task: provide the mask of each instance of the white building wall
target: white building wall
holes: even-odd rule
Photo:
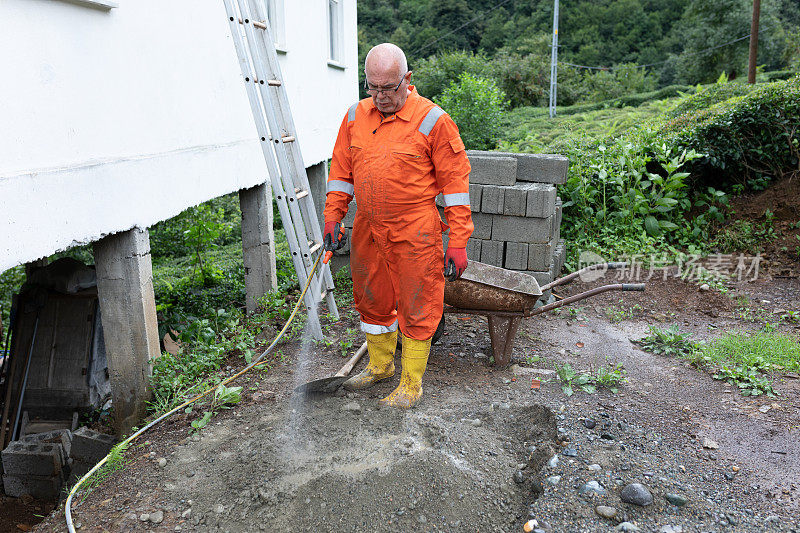
[[[57,0],[3,0],[0,4],[0,164],[0,271],[133,226],[148,227],[202,201],[266,181],[266,172],[229,31],[222,0],[117,0],[120,7],[105,11]],[[343,114],[357,98],[356,0],[343,0],[344,69],[328,65],[327,0],[284,1],[285,53],[279,54],[306,167],[328,158]]]

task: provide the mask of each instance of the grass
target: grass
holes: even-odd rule
[[[684,358],[694,367],[708,371],[714,379],[725,381],[736,386],[744,396],[776,395],[772,385],[772,379],[775,373],[781,371],[800,372],[800,340],[796,336],[780,333],[771,328],[767,328],[755,333],[729,332],[707,343],[699,343],[691,340],[688,334],[680,332],[676,326],[665,329],[650,326],[650,334],[636,342],[651,353]]]

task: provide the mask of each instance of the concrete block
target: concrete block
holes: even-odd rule
[[[274,233],[273,228],[273,207],[271,186],[267,184],[263,184],[247,189],[239,190],[239,199],[242,219],[241,223],[246,309],[249,314],[257,309],[259,299],[269,292],[277,288],[277,274]]]
[[[535,183],[529,183],[521,186],[527,190],[527,196],[526,211],[525,216],[539,218],[547,218],[555,212],[556,204],[556,188],[554,185]]]
[[[527,270],[544,272],[548,270],[553,258],[554,246],[555,242],[546,243],[534,243],[528,244],[528,261]]]
[[[535,278],[540,287],[549,283],[553,280],[550,270],[549,269],[545,271],[528,271],[527,274],[531,275]]]
[[[94,465],[107,455],[116,442],[115,438],[109,435],[96,432],[83,427],[74,432],[70,457],[76,460]]]
[[[495,266],[502,267],[503,265],[505,247],[505,243],[501,241],[491,240],[484,240],[481,244],[481,257],[480,262],[486,263]]]
[[[523,188],[517,186],[504,188],[505,190],[502,214],[513,216],[526,216],[527,204],[527,197],[528,191]]]
[[[533,243],[547,243],[551,241],[553,225],[555,216],[554,215],[547,218],[538,218],[516,217],[500,215],[493,215],[492,226],[492,240],[501,241]]]
[[[496,152],[474,151],[470,149],[467,153],[471,167],[469,179],[470,183],[477,184],[500,185],[513,185],[517,179],[517,159],[507,154],[500,154]]]
[[[20,497],[27,494],[39,499],[53,499],[57,498],[63,485],[63,479],[61,474],[47,477],[41,476],[5,474],[3,480],[5,495],[13,497]]]
[[[38,476],[47,477],[60,474],[62,469],[62,460],[63,452],[60,444],[48,443],[33,443],[14,441],[2,453],[3,471],[7,474],[23,476]]]
[[[554,279],[558,278],[563,267],[565,262],[567,249],[565,240],[559,240],[554,252],[552,268],[551,273]]]
[[[65,464],[70,454],[72,435],[71,431],[67,429],[63,429],[46,432],[27,435],[21,438],[19,442],[32,443],[48,443],[61,445],[62,450],[62,464]]]
[[[483,239],[487,240],[491,238],[492,232],[492,226],[493,218],[491,214],[487,214],[476,212],[471,214],[474,227],[473,233],[471,237],[477,239]]]
[[[480,239],[470,238],[467,244],[466,250],[468,259],[470,258],[473,260],[480,260],[481,256],[481,250],[482,242]]]
[[[506,243],[504,268],[514,270],[526,270],[528,263],[528,243],[523,243],[509,242]]]
[[[526,154],[499,152],[494,152],[499,155],[506,155],[515,157],[517,161],[517,170],[516,179],[520,181],[544,183],[557,184],[562,184],[566,182],[568,173],[569,161],[565,156],[553,154]]]
[[[562,220],[563,212],[563,203],[559,197],[557,197],[555,203],[555,215],[556,217],[554,223],[554,228],[560,228]]]
[[[477,212],[481,210],[482,193],[483,189],[482,185],[478,184],[474,184],[470,183],[469,187],[470,203],[471,210],[474,212]]]
[[[96,463],[89,464],[89,463],[79,460],[73,460],[71,466],[71,470],[68,482],[73,485],[82,477],[91,470],[91,468],[95,466]]]
[[[481,206],[481,212],[491,214],[503,214],[505,193],[506,192],[506,188],[498,186],[484,186],[483,188]]]

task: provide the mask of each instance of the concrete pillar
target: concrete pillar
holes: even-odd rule
[[[310,193],[312,194],[316,211],[320,226],[324,225],[324,218],[323,213],[326,199],[327,183],[328,174],[327,169],[327,160],[311,166],[306,169],[309,183]]]
[[[277,288],[276,265],[274,242],[272,194],[270,184],[262,184],[249,189],[243,189],[239,191],[239,198],[242,215],[242,233],[243,261],[245,274],[246,306],[247,312],[251,313],[257,308],[259,299],[268,292]]]
[[[148,231],[135,228],[130,230],[106,237],[94,243],[94,254],[96,266],[98,295],[112,391],[116,430],[119,435],[129,433],[132,427],[138,424],[145,414],[146,402],[150,398],[149,382],[151,371],[150,360],[158,356],[160,352]]]

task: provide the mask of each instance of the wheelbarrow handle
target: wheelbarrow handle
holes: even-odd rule
[[[643,283],[631,284],[624,284],[626,283],[622,284],[622,291],[645,291],[645,284]]]
[[[574,279],[592,271],[602,269],[611,270],[625,268],[629,264],[626,262],[613,262],[609,263],[600,263],[591,265],[560,278],[540,287],[543,292],[556,286],[570,284]]]

